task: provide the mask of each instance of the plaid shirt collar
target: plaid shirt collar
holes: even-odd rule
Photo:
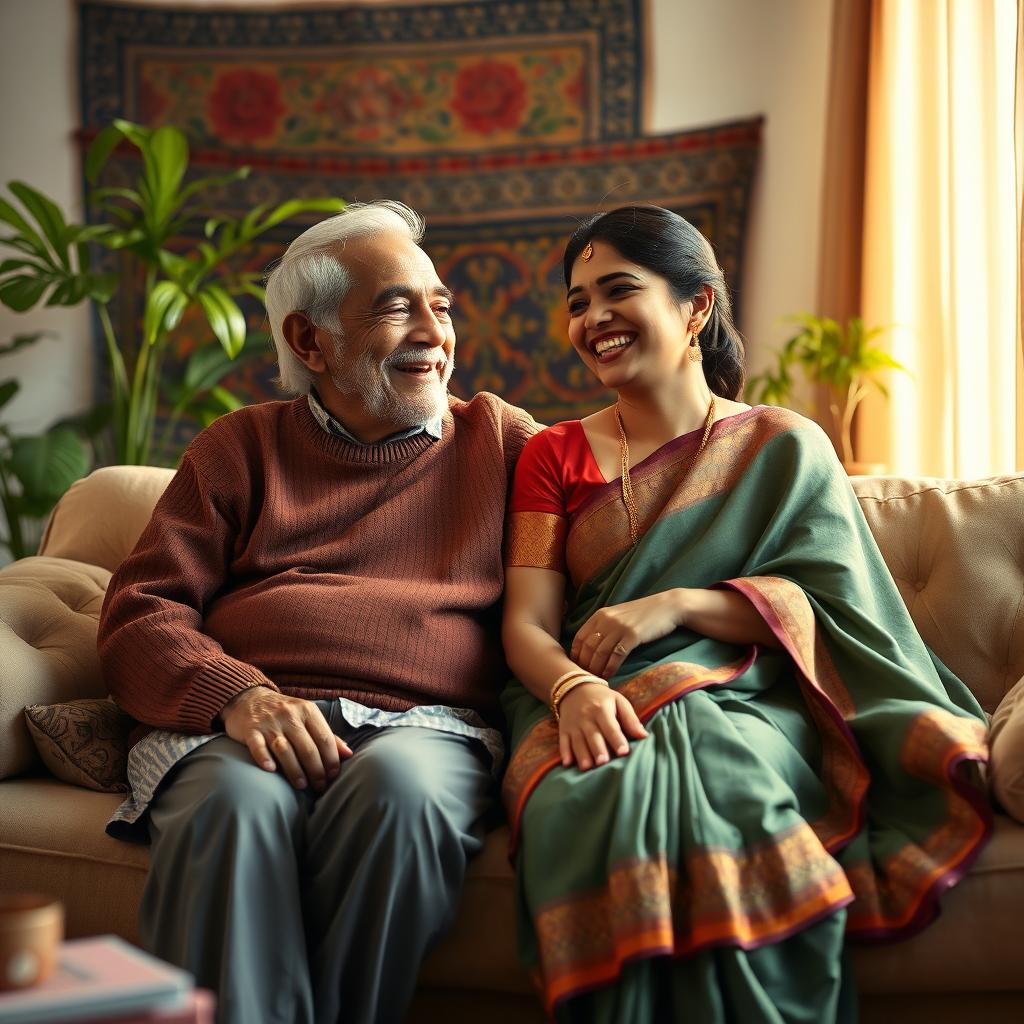
[[[365,447],[370,446],[352,435],[341,422],[327,411],[315,389],[313,387],[307,396],[309,407],[314,417],[323,429],[333,436],[339,437],[352,444]],[[424,432],[437,441],[442,437],[443,414],[425,424],[416,426],[393,434],[371,444],[378,445],[410,438]]]

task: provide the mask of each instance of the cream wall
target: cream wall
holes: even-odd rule
[[[754,193],[744,287],[744,324],[754,371],[762,364],[764,349],[785,337],[780,316],[814,308],[818,257],[827,49],[833,0],[651,0],[652,78],[651,131],[671,131],[757,114],[766,115],[763,158]],[[73,133],[77,123],[77,47],[73,0],[0,0],[0,184],[21,177],[50,195],[75,217],[80,217],[79,178]],[[0,379],[17,375],[23,391],[3,412],[5,422],[25,432],[43,427],[57,417],[89,407],[92,371],[88,316],[84,309],[35,311],[19,316],[0,308],[0,343],[19,332],[46,328],[57,336],[0,361]],[[230,6],[232,0],[176,0],[176,6]],[[236,6],[256,6],[261,0],[234,0]],[[280,0],[263,0],[267,6],[281,6]]]

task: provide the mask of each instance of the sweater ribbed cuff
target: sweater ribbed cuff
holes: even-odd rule
[[[226,657],[206,664],[193,679],[188,696],[181,706],[181,715],[183,723],[201,733],[214,731],[213,722],[228,701],[241,691],[256,686],[264,686],[279,692],[279,688],[267,677],[255,667],[244,662]]]

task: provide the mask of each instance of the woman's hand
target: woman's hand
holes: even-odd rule
[[[562,765],[568,768],[574,761],[581,771],[608,762],[611,752],[621,757],[629,753],[628,738],[641,739],[647,737],[647,733],[629,700],[623,695],[600,683],[591,682],[578,685],[561,700],[559,708],[559,747]]]
[[[684,590],[675,589],[598,610],[582,626],[574,638],[570,656],[572,660],[588,671],[602,678],[610,679],[618,669],[628,654],[641,644],[660,639],[684,624]]]

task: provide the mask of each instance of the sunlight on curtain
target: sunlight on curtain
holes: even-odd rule
[[[914,375],[891,374],[890,401],[869,398],[859,425],[859,459],[886,463],[891,473],[975,477],[1024,469],[1018,439],[1019,211],[1016,182],[1015,106],[1018,11],[1016,0],[873,0],[868,112],[864,245],[863,310],[867,322],[893,326],[888,339],[893,355]]]

